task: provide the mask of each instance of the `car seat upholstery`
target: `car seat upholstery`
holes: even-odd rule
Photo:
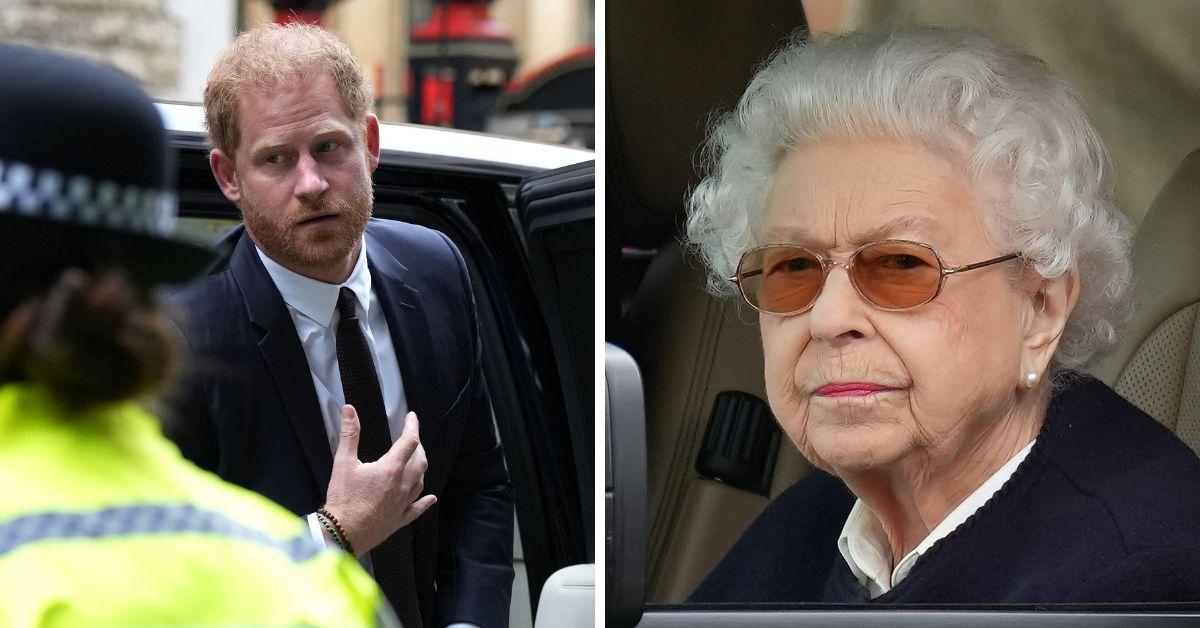
[[[724,554],[768,501],[767,497],[700,478],[694,466],[714,398],[720,391],[739,390],[762,396],[762,368],[756,321],[731,302],[719,302],[706,293],[700,263],[684,257],[676,241],[685,196],[697,179],[693,160],[714,107],[732,108],[759,63],[805,21],[802,7],[797,0],[757,0],[753,3],[698,0],[682,12],[676,3],[613,0],[607,5],[606,140],[606,314],[608,339],[626,348],[639,363],[646,391],[648,455],[648,602],[681,602]],[[622,246],[657,251],[641,279],[640,268]],[[784,442],[775,466],[799,471],[801,466],[784,452],[792,448]],[[619,289],[628,285],[632,298]],[[646,63],[651,57],[668,62]]]
[[[1155,199],[1137,232],[1134,249],[1134,314],[1121,345],[1093,370],[1095,374],[1144,411],[1173,430],[1194,450],[1200,453],[1200,287],[1200,154],[1200,149],[1188,155]]]
[[[705,290],[705,273],[699,261],[684,254],[675,242],[659,250],[635,296],[631,322],[637,332],[631,341],[631,353],[637,355],[646,386],[649,527],[648,552],[648,602],[675,603],[685,599],[769,501],[768,497],[700,477],[694,466],[717,393],[740,390],[765,399],[762,355],[756,312],[736,301],[715,299]],[[800,478],[809,468],[791,443],[782,438],[771,485],[771,498]]]
[[[579,564],[565,567],[556,571],[547,579],[540,594],[536,620],[533,625],[537,628],[551,628],[567,626],[582,628],[594,627],[595,591],[595,564]]]

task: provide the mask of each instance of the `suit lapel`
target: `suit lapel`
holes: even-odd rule
[[[241,290],[250,322],[265,332],[258,345],[274,381],[315,483],[322,491],[327,487],[332,470],[332,456],[309,366],[291,318],[287,313],[283,300],[258,256],[250,238],[242,234],[230,261],[231,271]]]
[[[441,382],[431,341],[432,333],[421,294],[401,280],[407,269],[388,252],[372,235],[369,228],[367,232],[368,265],[372,278],[372,284],[383,309],[397,357],[403,386],[409,409],[417,414],[420,424],[420,438],[432,469],[441,469],[441,431],[434,410]]]

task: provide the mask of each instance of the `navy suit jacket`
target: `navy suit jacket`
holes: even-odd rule
[[[439,502],[412,524],[415,573],[424,619],[431,626],[462,620],[484,626],[506,626],[513,578],[513,499],[482,373],[478,324],[466,264],[455,246],[441,233],[415,225],[371,219],[365,232],[368,266],[395,347],[407,401],[420,420],[420,437],[429,461],[424,493],[437,495]],[[164,429],[188,458],[226,480],[261,493],[299,515],[309,514],[324,503],[333,460],[305,354],[285,305],[247,235],[234,232],[236,242],[227,263],[168,298],[170,314],[186,341],[191,360],[164,413]]]

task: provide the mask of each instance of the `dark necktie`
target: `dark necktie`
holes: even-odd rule
[[[347,287],[341,287],[337,305],[341,317],[336,332],[336,349],[345,401],[357,410],[361,425],[361,431],[358,452],[359,459],[364,463],[377,461],[392,445],[382,393],[370,350],[357,315],[355,293]],[[416,590],[413,561],[411,528],[405,525],[370,552],[376,580],[406,628],[418,628],[422,626],[420,607]]]

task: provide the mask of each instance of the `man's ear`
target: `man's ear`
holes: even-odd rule
[[[379,162],[380,149],[379,132],[379,123],[377,117],[373,114],[367,114],[365,130],[365,141],[367,152],[369,171],[373,172],[377,169]]]
[[[1057,347],[1068,319],[1077,302],[1079,294],[1079,286],[1077,276],[1073,270],[1057,278],[1042,280],[1030,297],[1032,310],[1023,343],[1021,360],[1022,376],[1031,371],[1044,376]]]
[[[220,149],[213,149],[210,153],[209,158],[210,168],[218,185],[226,198],[233,203],[239,203],[241,199],[240,185],[237,178],[233,158]]]

